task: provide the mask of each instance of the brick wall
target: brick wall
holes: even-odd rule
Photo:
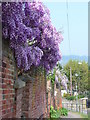
[[[1,76],[2,78],[1,71],[1,67],[0,69],[0,120],[2,117],[2,79]]]
[[[57,109],[62,108],[62,98],[61,94],[60,89],[56,89],[57,93],[55,98],[56,100],[56,105]]]
[[[42,71],[41,73],[37,71],[35,75],[35,80],[30,79],[26,84],[26,86],[22,88],[16,90],[14,87],[16,74],[15,65],[13,54],[8,45],[7,41],[5,41],[3,42],[2,51],[2,65],[0,67],[0,117],[3,118],[11,118],[15,117],[20,119],[23,114],[26,117],[33,118],[37,118],[41,116],[41,115],[45,113],[46,109],[46,83],[44,74]]]
[[[35,80],[28,80],[28,82],[26,82],[26,86],[21,89],[18,89],[17,92],[17,96],[16,100],[17,98],[16,111],[16,117],[19,118],[21,116],[28,118],[38,118],[43,114],[45,114],[46,108],[46,94],[45,83],[45,79],[44,74],[42,74],[39,72],[38,71],[35,75]]]
[[[62,99],[61,92],[60,88],[57,88],[55,83],[54,90],[55,92],[56,90],[55,101],[55,106],[57,109],[62,108]]]
[[[62,108],[62,98],[61,94],[60,89],[58,89],[56,88],[56,84],[54,84],[54,94],[52,90],[51,91],[52,86],[50,80],[48,80],[47,83],[48,97],[48,110],[50,113],[50,106],[52,106],[58,109],[61,108]],[[55,96],[55,92],[56,90],[56,94]],[[55,101],[54,102],[54,100],[55,100]]]
[[[1,101],[0,102],[0,112],[2,113],[0,113],[2,118],[12,118],[13,115],[14,117],[15,108],[14,110],[15,105],[14,107],[15,104],[14,103],[15,91],[13,86],[14,82],[14,66],[13,55],[10,49],[7,47],[8,45],[7,41],[3,43],[2,46],[2,66],[0,66],[1,68],[1,75],[0,82],[1,80],[1,85],[0,90],[1,88],[0,94],[1,92],[0,97]]]
[[[37,72],[36,76],[36,80],[34,81],[29,82],[28,86],[29,88],[29,114],[28,112],[29,116],[30,119],[30,117],[35,118],[42,116],[41,115],[45,113],[46,105],[46,99],[45,86],[45,82],[44,75],[41,75],[41,74]]]
[[[50,111],[50,106],[53,106],[54,108],[54,92],[52,88],[52,85],[50,80],[47,81],[47,86],[48,98],[48,114]],[[49,114],[48,115],[49,117]]]

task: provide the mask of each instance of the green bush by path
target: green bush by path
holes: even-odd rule
[[[61,110],[60,108],[60,112],[61,116],[67,116],[68,114],[68,110],[66,108],[62,108]]]
[[[53,106],[51,106],[50,111],[50,117],[53,118],[60,118],[60,110],[54,110]]]
[[[52,105],[51,107],[50,110],[50,118],[60,118],[60,116],[67,116],[68,114],[68,110],[64,108],[62,108],[58,110],[56,109],[55,111]]]

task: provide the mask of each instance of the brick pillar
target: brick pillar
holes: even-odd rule
[[[42,71],[39,72],[38,70],[35,75],[33,76],[35,76],[35,80],[32,80],[28,83],[29,87],[29,108],[28,115],[29,113],[29,118],[38,118],[43,114],[45,114],[46,110],[46,90],[45,79],[44,72]]]
[[[22,100],[23,92],[23,88],[19,88],[21,89],[17,89],[16,92],[16,118],[21,118],[22,114]]]
[[[26,83],[26,85],[23,89],[22,103],[22,117],[28,118],[30,116],[28,115],[29,113],[28,114],[29,108],[29,97],[31,94],[29,92],[29,83]]]

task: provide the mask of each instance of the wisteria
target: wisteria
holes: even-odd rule
[[[25,71],[29,70],[32,65],[39,66],[44,66],[46,70],[47,71],[51,70],[61,58],[61,53],[59,47],[59,45],[63,39],[63,38],[60,32],[57,32],[56,28],[54,27],[53,26],[51,22],[49,9],[45,7],[43,3],[41,2],[37,2],[34,1],[30,2],[2,2],[2,31],[3,39],[6,40],[10,40],[10,46],[15,53],[15,57],[17,62],[17,66],[21,69],[25,70]]]
[[[60,81],[61,85],[67,90],[67,86],[68,80],[67,76],[64,74],[64,75],[60,72],[61,71],[57,69],[56,71],[55,78],[55,82],[58,83],[56,82]],[[59,80],[59,79],[60,79],[61,80]]]

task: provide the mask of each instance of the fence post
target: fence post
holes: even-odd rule
[[[80,111],[80,103],[79,105],[79,113]]]
[[[83,102],[82,104],[82,114],[83,112]]]
[[[76,112],[78,112],[78,105],[77,107],[78,104],[76,102]]]
[[[71,111],[72,109],[72,102],[71,104]]]
[[[68,108],[68,102],[67,104],[67,110]]]

